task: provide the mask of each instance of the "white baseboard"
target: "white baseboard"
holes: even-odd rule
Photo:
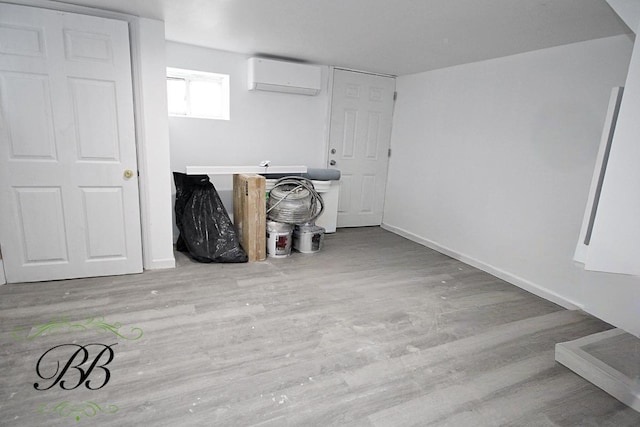
[[[167,259],[152,260],[144,265],[145,270],[168,269],[175,268],[176,264],[175,263],[175,258],[170,258]]]
[[[583,310],[583,306],[560,295],[544,287],[476,259],[458,252],[398,227],[383,223],[381,227],[386,230],[392,232],[436,251],[493,275],[533,294],[550,301],[563,307],[570,310]]]
[[[3,262],[1,258],[0,260],[0,285],[2,285],[6,284],[6,280],[5,276]]]

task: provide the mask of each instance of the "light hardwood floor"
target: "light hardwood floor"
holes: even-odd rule
[[[314,426],[337,425],[372,426],[639,426],[640,415],[554,361],[554,344],[609,329],[609,325],[580,312],[567,311],[492,276],[378,228],[344,229],[327,236],[323,252],[241,265],[197,264],[178,253],[178,269],[146,272],[139,275],[0,286],[0,425],[31,426]],[[69,357],[45,352],[56,345],[69,344],[114,344],[109,381],[99,390],[89,390],[83,385],[66,392],[58,384],[49,390],[35,390],[53,381],[39,378],[35,370],[41,355],[41,375],[54,377],[56,359],[59,372]],[[36,325],[63,318],[76,324],[99,315],[125,337],[136,338],[135,327],[144,330],[141,339],[127,339],[87,326],[86,330],[62,325],[32,339],[20,339],[38,332]],[[72,411],[72,406],[91,401],[99,405],[96,415]],[[106,380],[105,372],[95,367],[89,378],[95,388]],[[77,383],[78,371],[70,368],[66,385]],[[88,370],[92,356],[81,367]]]

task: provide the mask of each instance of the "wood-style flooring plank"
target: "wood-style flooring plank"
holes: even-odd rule
[[[317,426],[341,425],[360,426],[640,426],[640,415],[554,361],[554,345],[608,329],[612,326],[580,312],[567,311],[490,275],[379,228],[343,229],[326,237],[322,252],[245,264],[199,264],[177,253],[178,268],[134,275],[0,286],[0,426]],[[73,390],[35,390],[34,382],[47,383],[36,375],[37,360],[50,348],[63,343],[113,343],[114,359],[108,366],[111,376],[105,387],[91,391],[82,385]],[[136,327],[144,331],[141,339],[125,339],[106,330],[57,328],[32,339],[17,339],[38,332],[37,326],[58,318],[78,323],[94,317],[102,318],[125,337],[132,338]],[[93,417],[90,412],[52,412],[53,405],[65,401],[76,403],[91,401],[102,406]],[[97,368],[90,378],[94,385],[104,381],[105,374]],[[50,359],[47,374],[53,376],[54,362]],[[117,412],[108,414],[109,405],[117,405]],[[39,413],[38,407],[45,404],[49,412]]]

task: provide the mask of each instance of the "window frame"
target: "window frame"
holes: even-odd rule
[[[172,112],[169,103],[169,95],[168,98],[168,115],[171,117],[185,117],[206,119],[219,120],[230,120],[230,76],[226,74],[198,71],[171,67],[167,67],[166,72],[166,80],[168,85],[169,80],[180,80],[185,82],[185,114]],[[221,114],[216,115],[196,114],[192,114],[191,95],[191,82],[198,82],[203,83],[210,82],[218,84],[221,92],[220,102],[221,104]]]

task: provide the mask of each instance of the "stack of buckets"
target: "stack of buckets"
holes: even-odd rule
[[[275,258],[281,258],[288,257],[293,249],[301,253],[308,254],[319,252],[322,248],[324,239],[325,229],[312,223],[308,223],[295,225],[267,220],[266,225],[267,249],[267,256]],[[271,180],[267,180],[267,190],[270,190],[269,185]]]

